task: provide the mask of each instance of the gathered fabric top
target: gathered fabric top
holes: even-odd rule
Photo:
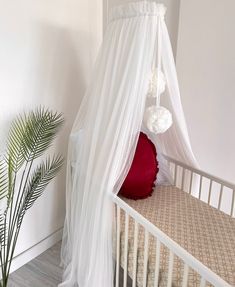
[[[155,2],[147,1],[135,1],[137,2],[132,2],[114,7],[111,9],[109,17],[109,22],[120,19],[127,18],[146,16],[159,16],[164,18],[164,16],[166,12],[166,8],[164,4],[160,4]]]

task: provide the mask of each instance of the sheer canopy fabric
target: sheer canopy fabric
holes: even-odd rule
[[[62,258],[64,266],[63,282],[59,287],[109,287],[113,286],[112,231],[112,203],[110,199],[110,194],[117,194],[129,170],[135,151],[140,130],[142,126],[151,71],[156,52],[158,24],[162,32],[162,56],[163,70],[167,80],[168,92],[164,96],[167,104],[172,112],[174,123],[171,129],[161,136],[154,138],[158,150],[194,165],[195,163],[189,140],[180,98],[173,56],[166,26],[164,20],[165,9],[163,5],[152,2],[136,2],[120,6],[112,10],[109,23],[94,70],[89,88],[81,106],[70,137],[67,172],[66,215],[62,252]],[[169,172],[162,161],[160,165],[162,171],[161,178],[169,178]]]

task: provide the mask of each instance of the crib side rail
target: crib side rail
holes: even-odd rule
[[[231,217],[235,217],[235,185],[227,181],[203,171],[185,164],[168,156],[164,155],[164,157],[167,162],[172,174],[174,185],[179,188],[201,200],[205,202],[209,205],[231,216]]]
[[[116,287],[127,287],[128,265],[128,234],[130,218],[134,219],[134,245],[133,262],[132,287],[137,287],[136,276],[138,260],[137,256],[138,236],[138,230],[141,225],[145,229],[144,253],[144,263],[143,284],[140,286],[147,287],[148,265],[148,260],[149,236],[152,235],[156,240],[156,254],[154,286],[150,287],[155,287],[159,286],[160,256],[160,249],[162,245],[169,250],[169,256],[167,276],[167,286],[171,287],[173,278],[172,279],[174,261],[174,257],[176,256],[181,259],[184,265],[182,284],[183,287],[188,286],[188,276],[190,267],[200,276],[200,286],[203,287],[208,283],[218,287],[231,287],[230,285],[200,262],[163,232],[126,203],[120,198],[118,196],[112,195],[112,200],[116,207],[116,273],[114,285]],[[125,215],[124,260],[124,274],[121,283],[120,280],[120,256],[121,252],[120,239],[120,227],[121,223],[120,212],[124,211]]]

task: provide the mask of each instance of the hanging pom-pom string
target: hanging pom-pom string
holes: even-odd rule
[[[159,15],[157,19],[157,32],[156,43],[157,55],[157,59],[154,58],[153,62],[152,75],[150,83],[150,88],[149,95],[155,97],[156,97],[156,104],[146,109],[144,121],[146,125],[150,132],[157,134],[163,133],[169,129],[172,124],[172,116],[170,112],[165,108],[160,105],[160,99],[161,95],[165,90],[165,83],[166,85],[165,77],[162,71],[162,26],[161,28],[162,15]]]
[[[161,20],[163,19],[163,15],[159,15],[156,20],[157,30],[155,43],[154,48],[153,59],[152,63],[151,76],[150,80],[149,85],[148,97],[156,98],[155,102],[158,107],[160,104],[160,95],[164,93],[166,86],[166,81],[165,76],[162,71],[162,37],[161,24]]]
[[[161,80],[160,82],[161,77],[161,73],[162,59],[162,41],[161,26],[160,28],[161,22],[161,18],[159,15],[158,20],[158,29],[157,46],[157,72],[156,70],[157,76],[157,89],[156,102],[156,106],[159,107],[160,105],[160,94],[161,96],[160,90]]]

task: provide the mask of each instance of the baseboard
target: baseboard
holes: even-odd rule
[[[47,237],[31,247],[13,258],[11,269],[11,273],[15,271],[35,258],[45,251],[50,248],[62,239],[63,229],[64,228],[61,228],[56,231]]]

